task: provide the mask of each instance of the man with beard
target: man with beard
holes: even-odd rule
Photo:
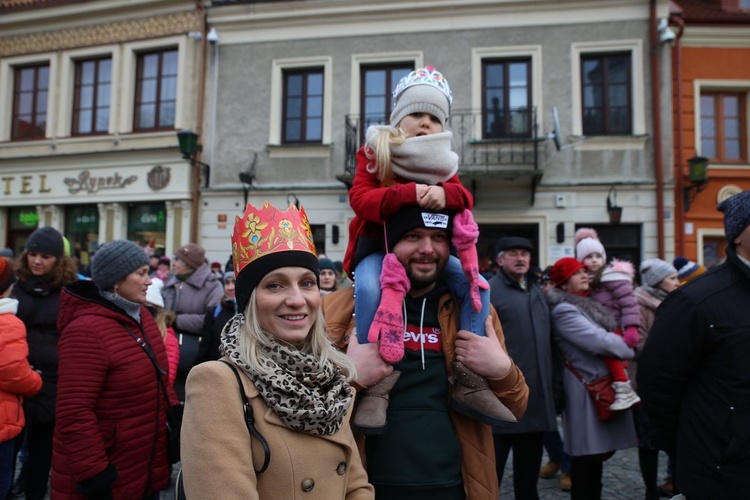
[[[518,423],[493,427],[498,481],[502,480],[504,467],[510,450],[513,449],[513,480],[516,499],[538,499],[537,483],[543,452],[543,438],[545,432],[557,430],[555,401],[562,400],[561,366],[552,347],[549,308],[543,291],[535,281],[528,279],[532,247],[528,239],[520,237],[506,237],[499,240],[497,246],[499,271],[489,282],[491,293],[491,303],[496,310],[503,326],[508,352],[524,374],[530,395],[526,412]],[[557,399],[552,391],[555,386],[559,389]]]
[[[522,373],[505,351],[502,327],[493,309],[486,323],[486,338],[457,328],[460,309],[446,284],[440,278],[450,253],[450,225],[436,225],[442,218],[439,213],[416,207],[402,209],[385,223],[387,246],[406,270],[409,288],[402,305],[405,311],[404,358],[393,366],[386,364],[379,356],[377,343],[359,344],[353,332],[353,293],[351,289],[341,290],[324,297],[323,306],[329,337],[356,362],[358,388],[369,387],[372,395],[378,383],[395,368],[402,373],[390,390],[387,414],[388,429],[384,434],[368,436],[362,448],[369,477],[378,497],[393,500],[419,499],[440,500],[497,500],[499,490],[495,467],[494,447],[489,426],[452,410],[448,405],[451,380],[453,376],[452,362],[456,360],[486,379],[489,388],[517,419],[523,415],[528,397],[528,390]]]

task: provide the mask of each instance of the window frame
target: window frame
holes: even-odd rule
[[[281,145],[314,145],[323,143],[323,129],[325,118],[325,88],[327,83],[325,77],[325,68],[316,66],[303,68],[289,68],[282,71],[282,102],[281,131]],[[287,128],[289,119],[287,115],[288,97],[288,80],[290,76],[303,76],[301,96],[302,101],[301,108],[301,115],[299,119],[301,123],[300,136],[300,140],[292,141],[287,138]],[[313,140],[309,139],[307,135],[307,123],[309,119],[307,113],[308,101],[312,96],[308,91],[308,84],[310,76],[319,75],[322,79],[322,87],[320,97],[323,101],[321,105],[320,128],[320,137]]]
[[[146,132],[172,130],[176,128],[177,122],[177,113],[179,98],[180,52],[179,47],[168,46],[138,51],[135,55],[136,70],[135,73],[132,128],[133,132]],[[143,82],[143,64],[145,56],[159,54],[156,95],[154,103],[155,108],[154,123],[154,127],[139,127],[138,123],[141,116],[140,111],[140,107],[143,103],[139,97]],[[167,101],[162,99],[161,95],[163,80],[165,76],[162,71],[164,64],[163,56],[170,52],[174,52],[176,59],[176,66],[174,75],[167,75],[167,77],[174,76],[174,83],[175,87],[174,92],[174,120],[172,124],[163,126],[159,126],[162,103]]]
[[[746,156],[744,161],[738,162],[712,161],[710,166],[715,167],[720,165],[724,165],[728,168],[733,168],[750,164],[750,79],[743,80],[695,79],[693,82],[693,98],[694,150],[697,155],[703,155],[701,141],[702,131],[700,111],[701,107],[700,99],[703,94],[707,92],[714,92],[739,93],[745,95],[745,113],[744,134],[742,138],[744,141]]]
[[[534,75],[531,55],[506,58],[483,58],[481,62],[482,74],[481,80],[482,94],[482,139],[488,140],[503,139],[528,138],[533,137],[533,87]],[[503,90],[504,104],[500,109],[504,116],[502,126],[502,133],[498,136],[491,136],[484,125],[485,115],[489,110],[487,99],[488,88],[487,83],[487,67],[491,64],[503,64]],[[509,65],[519,63],[525,63],[527,72],[526,91],[526,108],[525,129],[523,133],[512,133],[512,111],[525,108],[510,108],[510,92],[511,88],[509,74]]]
[[[36,63],[16,65],[12,67],[12,89],[11,96],[12,102],[10,128],[10,140],[15,142],[18,141],[24,141],[43,140],[47,135],[47,130],[50,124],[51,119],[50,114],[50,94],[52,75],[52,68],[49,61],[36,62]],[[18,121],[18,117],[21,116],[18,109],[22,92],[19,87],[21,72],[30,69],[34,69],[34,77],[31,118],[35,129],[37,128],[36,122],[41,113],[45,116],[44,128],[39,135],[27,136],[20,136],[16,134]],[[47,68],[47,79],[45,91],[47,92],[46,107],[42,113],[37,108],[38,95],[41,90],[39,86],[39,73],[42,68]]]
[[[728,90],[710,90],[706,89],[701,91],[698,102],[701,103],[696,114],[701,125],[699,132],[700,142],[700,149],[702,152],[704,136],[702,122],[705,115],[703,114],[704,108],[701,102],[702,98],[709,97],[713,98],[715,114],[713,115],[715,135],[713,137],[715,144],[716,155],[708,158],[714,163],[737,164],[748,163],[748,147],[747,132],[748,128],[747,117],[747,92]],[[723,97],[736,97],[738,100],[739,124],[740,128],[739,132],[740,152],[739,158],[734,159],[725,157],[724,144],[726,137],[724,127],[724,117],[723,108],[720,104]]]
[[[623,52],[601,53],[584,53],[580,55],[580,65],[582,129],[583,135],[590,137],[613,136],[626,136],[633,135],[633,103],[632,99],[633,91],[632,62],[632,54],[628,51]],[[619,58],[622,57],[627,57],[629,64],[627,70],[627,83],[628,91],[627,100],[628,122],[627,131],[617,130],[612,130],[610,124],[610,118],[611,112],[609,102],[609,92],[610,88],[609,77],[608,63],[611,58]],[[585,61],[599,60],[602,68],[601,96],[602,106],[602,129],[595,131],[587,131],[584,115],[585,101],[584,97],[586,88],[584,74]]]
[[[113,109],[112,95],[114,64],[115,62],[111,54],[105,54],[97,57],[83,58],[73,60],[73,96],[71,111],[71,123],[70,136],[75,137],[85,136],[106,135],[109,131],[109,125]],[[81,69],[83,64],[89,62],[95,62],[93,92],[91,132],[80,132],[76,131],[80,123],[79,112],[80,114],[80,93],[82,86],[80,83]],[[95,126],[97,121],[99,106],[98,107],[100,86],[99,77],[99,64],[106,60],[110,60],[109,89],[109,109],[107,119],[107,125],[104,131],[96,131]]]

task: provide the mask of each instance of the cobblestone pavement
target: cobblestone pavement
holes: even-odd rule
[[[639,500],[645,498],[645,491],[639,469],[637,448],[619,451],[604,464],[602,500]],[[559,479],[559,473],[556,478],[550,479],[539,478],[538,489],[540,500],[569,500],[570,494],[559,489],[558,483]],[[500,499],[505,500],[511,500],[515,498],[512,485],[512,454],[506,464],[505,473],[501,485],[501,492]],[[667,458],[666,454],[661,452],[659,458],[659,469],[658,480],[660,485],[666,476]],[[542,463],[547,463],[546,452]]]

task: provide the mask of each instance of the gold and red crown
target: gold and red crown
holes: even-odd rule
[[[312,232],[308,218],[303,208],[297,209],[292,203],[284,212],[265,201],[259,209],[248,203],[242,217],[236,216],[232,240],[232,252],[234,264],[234,270],[237,276],[246,267],[262,257],[279,252],[292,251],[306,252],[317,258]]]

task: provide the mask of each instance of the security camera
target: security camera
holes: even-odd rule
[[[663,44],[666,43],[671,43],[677,38],[673,30],[669,27],[667,18],[661,18],[658,25],[657,30],[659,37],[659,42]]]
[[[218,33],[215,28],[211,28],[206,38],[210,43],[214,43],[218,41],[219,37]]]

